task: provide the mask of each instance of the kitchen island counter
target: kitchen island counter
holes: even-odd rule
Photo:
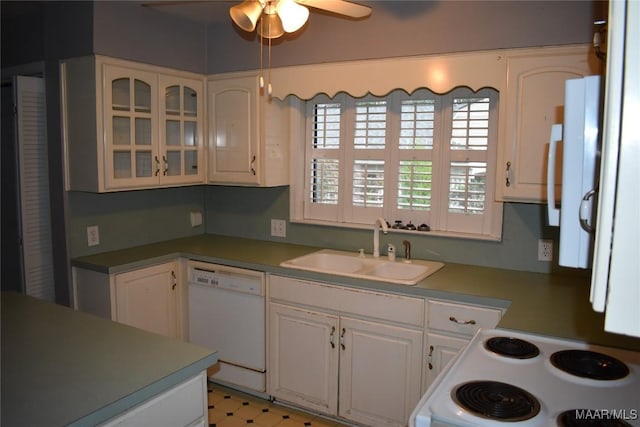
[[[590,342],[596,344],[640,350],[640,339],[604,332],[604,315],[593,311],[589,303],[589,277],[585,274],[545,274],[449,263],[445,263],[445,267],[414,286],[410,286],[315,273],[281,267],[280,262],[324,248],[215,235],[200,235],[72,259],[72,265],[106,273],[118,273],[177,257],[183,257],[191,259],[265,271],[271,273],[368,289],[429,298],[436,298],[475,304],[484,304],[508,309],[497,327]]]
[[[93,426],[129,410],[141,403],[197,375],[216,363],[217,357],[214,351],[148,332],[13,292],[2,292],[2,368],[2,426]]]

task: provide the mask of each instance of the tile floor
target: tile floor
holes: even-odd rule
[[[253,396],[215,384],[208,383],[208,410],[210,427],[341,427],[349,427],[343,424],[311,414],[293,409]]]

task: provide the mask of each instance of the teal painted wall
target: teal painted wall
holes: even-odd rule
[[[308,245],[317,247],[356,251],[363,247],[368,254],[372,251],[372,231],[368,230],[310,225],[289,222],[289,187],[260,188],[227,186],[195,186],[188,187],[99,194],[69,192],[69,237],[71,257],[75,257],[142,245],[159,241],[204,233],[217,234]],[[402,248],[402,240],[407,239],[412,243],[412,255],[416,258],[546,273],[574,271],[557,266],[557,258],[551,263],[537,261],[538,238],[551,239],[558,243],[558,231],[546,225],[544,205],[513,203],[505,203],[504,208],[503,239],[499,242],[443,237],[426,234],[417,235],[402,233],[381,234],[381,247],[385,252],[388,242]],[[279,238],[270,236],[270,222],[272,218],[287,220],[287,238]],[[100,232],[100,245],[91,247],[87,245],[86,227],[97,224]],[[190,227],[190,211],[203,212],[203,226]]]
[[[69,240],[71,251],[71,257],[76,257],[125,248],[176,238],[200,234],[204,233],[204,224],[197,227],[190,227],[190,211],[204,212],[204,191],[202,186],[133,191],[100,194],[77,192],[68,193],[69,215]],[[87,243],[87,227],[94,225],[99,226],[100,245],[89,247]]]
[[[44,60],[47,85],[47,112],[57,301],[68,304],[70,276],[69,258],[205,232],[205,227],[190,228],[187,214],[195,208],[207,209],[208,230],[269,239],[269,219],[275,217],[288,218],[287,190],[213,187],[193,187],[178,189],[150,190],[99,195],[64,192],[64,168],[60,126],[58,61],[63,58],[94,53],[204,73],[254,69],[259,67],[259,43],[255,38],[240,31],[231,24],[226,7],[218,8],[217,15],[205,22],[191,20],[164,13],[160,8],[147,8],[134,1],[20,1],[4,1],[0,3],[2,23],[2,67],[14,66]],[[274,41],[273,66],[278,66],[475,50],[591,42],[593,20],[604,17],[607,1],[592,0],[495,2],[491,1],[420,2],[392,0],[370,2],[375,11],[371,18],[356,22],[313,12],[306,30]],[[502,244],[429,237],[416,238],[414,253],[418,256],[435,253],[442,258],[478,264],[537,271],[550,270],[549,265],[535,262],[536,239],[548,233],[541,224],[542,207],[533,205],[506,205],[505,210],[505,232]],[[329,243],[336,245],[366,246],[369,239],[365,231],[326,228],[289,224],[289,241],[325,246]],[[101,245],[89,248],[86,243],[86,225],[98,225],[101,230]]]
[[[308,28],[298,36],[276,40],[273,52],[275,66],[337,61],[345,59],[427,54],[440,52],[586,42],[591,40],[593,18],[599,16],[604,3],[599,1],[445,2],[436,3],[388,1],[372,3],[376,12],[373,18],[356,23],[314,13]],[[68,248],[72,257],[144,244],[166,239],[207,232],[270,240],[270,218],[289,218],[288,188],[260,188],[201,186],[159,190],[148,190],[100,195],[69,193],[67,213]],[[94,7],[93,49],[99,53],[166,66],[172,66],[207,73],[258,68],[258,42],[239,33],[230,22],[225,8],[220,18],[206,25],[182,20],[148,8],[140,8],[132,2],[95,2]],[[537,239],[544,238],[558,239],[556,233],[544,226],[542,205],[506,204],[504,211],[504,229],[502,243],[428,236],[412,236],[413,254],[417,257],[513,269],[543,272],[557,271],[556,263],[537,262]],[[371,231],[325,227],[287,223],[287,238],[278,240],[324,247],[371,250]],[[95,247],[87,247],[86,230],[87,225],[99,225],[102,243]],[[187,221],[192,208],[206,211],[204,227],[191,228]],[[127,37],[115,36],[111,29],[120,25],[123,19],[130,23]],[[383,243],[400,243],[405,236],[391,234],[382,238]],[[141,40],[141,45],[131,45],[130,39]],[[462,34],[458,28],[476,28]],[[483,30],[488,22],[492,31]],[[546,19],[530,19],[533,15]]]
[[[289,222],[289,187],[261,188],[211,186],[205,188],[206,233],[227,235],[308,245],[323,248],[354,250],[364,248],[367,253],[372,253],[373,231],[367,230],[309,225]],[[545,206],[533,204],[505,203],[504,208],[503,237],[501,242],[493,242],[445,237],[401,233],[381,235],[381,248],[391,242],[398,248],[402,248],[402,240],[407,239],[412,243],[412,255],[417,258],[546,273],[574,271],[557,266],[557,259],[553,262],[537,262],[538,238],[551,239],[558,243],[558,231],[547,226],[544,218]],[[287,219],[287,238],[270,237],[270,218]]]

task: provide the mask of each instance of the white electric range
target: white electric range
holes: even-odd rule
[[[429,388],[412,414],[409,423],[411,427],[460,426],[599,426],[640,426],[640,352],[591,345],[579,342],[505,330],[489,329],[478,331],[467,347],[460,352]]]

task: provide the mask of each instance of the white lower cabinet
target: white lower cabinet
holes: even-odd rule
[[[309,409],[328,414],[337,415],[338,368],[337,333],[339,326],[338,316],[270,302],[269,307],[269,393],[275,397],[303,406]]]
[[[99,426],[103,427],[129,427],[152,426],[191,427],[209,425],[208,420],[206,375],[204,371],[199,374],[161,393],[145,402],[114,418]]]
[[[115,320],[122,323],[152,332],[172,337],[179,337],[179,328],[177,318],[178,307],[177,272],[177,264],[175,261],[115,275]]]
[[[404,426],[420,397],[420,389],[423,325],[424,299],[354,289],[270,275],[269,286],[270,295],[269,310],[269,394],[276,398],[315,411],[371,426]],[[400,311],[384,310],[385,307],[399,307]]]
[[[438,376],[457,354],[469,341],[469,339],[432,333],[426,333],[427,353],[427,368],[425,372],[425,391],[428,386],[432,384],[436,377]]]
[[[479,329],[495,328],[501,318],[503,310],[498,308],[438,300],[428,300],[427,305],[427,328],[425,334],[425,369],[423,373],[423,382],[422,393],[424,393],[437,377],[442,372],[461,349],[465,347]]]
[[[73,267],[74,308],[142,329],[174,338],[181,338],[185,336],[183,329],[184,324],[182,320],[184,293],[179,274],[179,261],[171,261],[116,274],[109,274]]]
[[[422,352],[422,331],[370,321],[342,317],[340,321],[341,351],[339,372],[339,416],[368,425],[405,425],[411,412],[420,396],[419,381],[421,370],[420,363]]]

